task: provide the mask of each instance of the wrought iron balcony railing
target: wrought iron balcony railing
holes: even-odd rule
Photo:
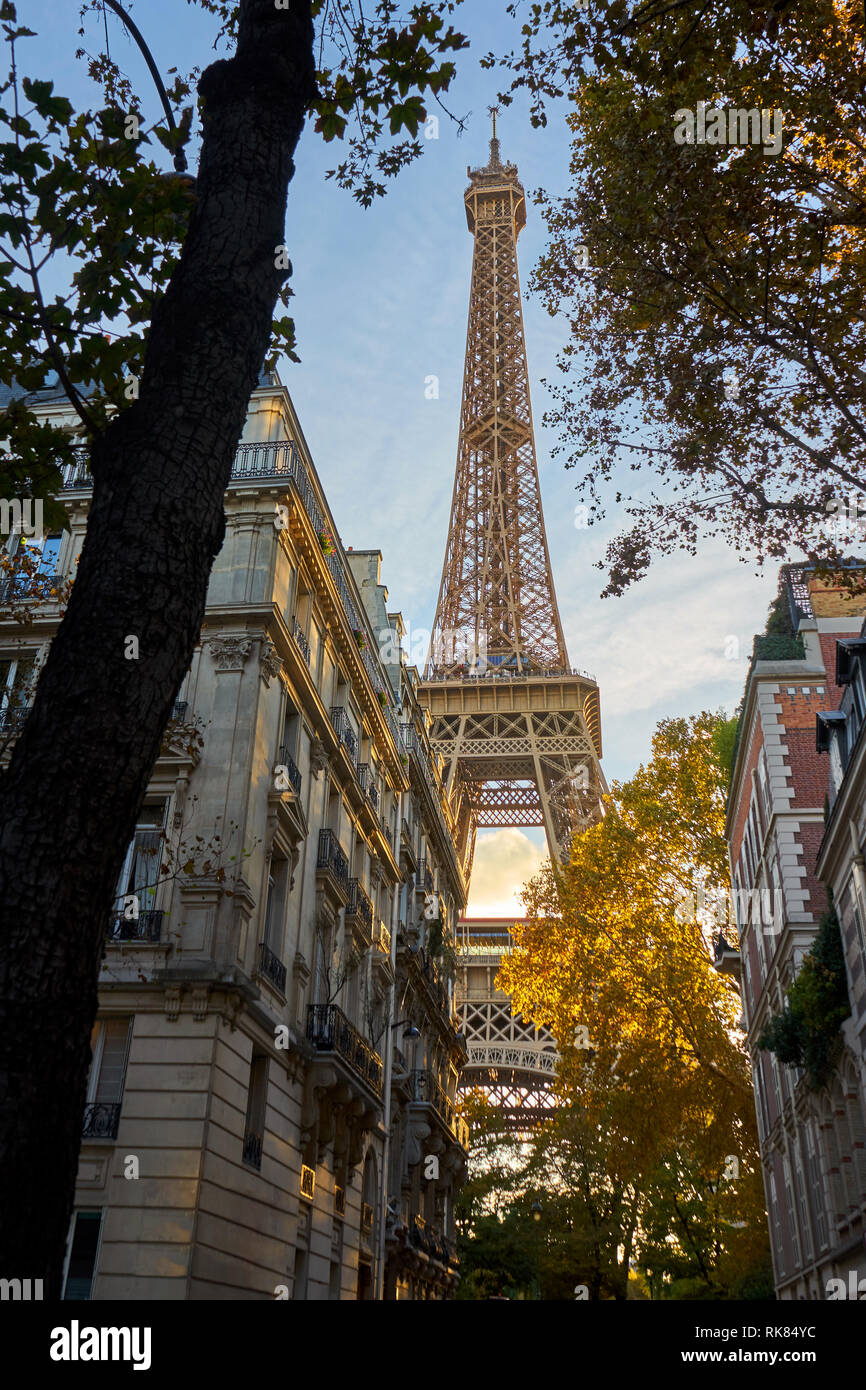
[[[261,1170],[262,1158],[263,1136],[254,1132],[247,1132],[244,1137],[242,1155],[242,1160],[244,1164],[257,1170]]]
[[[376,783],[374,770],[369,763],[358,763],[357,770],[359,782],[374,809],[378,811],[380,798]]]
[[[47,574],[37,573],[29,575],[23,573],[0,578],[0,602],[8,602],[13,599],[20,599],[32,597],[48,598],[52,591],[60,588],[65,582],[64,576],[57,574]]]
[[[411,1074],[411,1083],[413,1100],[418,1103],[423,1103],[431,1105],[441,1117],[448,1128],[451,1129],[454,1116],[454,1104],[447,1096],[438,1080],[429,1070],[414,1070]]]
[[[85,1105],[82,1133],[82,1139],[114,1139],[117,1135],[121,1107],[121,1103],[92,1102]]]
[[[357,751],[357,741],[355,733],[349,721],[344,707],[331,707],[330,718],[338,737],[347,749],[351,759],[355,759]]]
[[[29,714],[33,705],[29,704],[13,704],[0,709],[0,733],[18,732]]]
[[[62,485],[62,490],[88,489],[92,487],[93,480],[88,468],[89,452],[85,447],[73,450],[75,457],[75,462],[61,465]]]
[[[309,643],[297,618],[293,616],[291,631],[293,639],[298,646],[308,666],[310,665],[310,650]]]
[[[416,883],[419,891],[423,891],[426,893],[432,893],[434,880],[426,858],[423,858],[420,862],[418,873],[416,877]]]
[[[149,910],[140,911],[137,917],[126,917],[123,913],[113,915],[108,923],[107,940],[113,943],[130,942],[134,941],[156,943],[161,941],[163,910]]]
[[[170,717],[173,722],[182,723],[186,718],[188,707],[188,702],[184,701],[175,701],[173,705]]]
[[[373,913],[373,905],[371,900],[357,877],[349,880],[349,897],[346,909],[346,920],[351,924],[356,920],[362,924],[368,932],[372,929]]]
[[[296,796],[300,797],[302,782],[301,774],[295,763],[287,745],[283,745],[278,752],[277,765],[286,768],[288,778]]]
[[[281,993],[285,994],[287,974],[287,968],[266,943],[260,943],[260,955],[259,972],[272,982]]]
[[[328,870],[344,885],[348,885],[348,860],[333,831],[329,829],[322,829],[319,833],[317,868],[321,870]]]
[[[307,1038],[319,1052],[333,1053],[340,1057],[354,1074],[366,1083],[377,1096],[381,1097],[383,1088],[383,1066],[381,1058],[336,1005],[308,1005]]]

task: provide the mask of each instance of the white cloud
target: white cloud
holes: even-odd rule
[[[546,848],[536,844],[522,831],[512,827],[479,834],[476,844],[472,873],[470,898],[466,915],[474,917],[522,917],[524,910],[518,896],[526,882],[537,873],[547,854]]]

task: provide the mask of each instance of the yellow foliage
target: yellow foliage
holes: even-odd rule
[[[741,1004],[734,984],[713,970],[709,926],[677,909],[684,896],[727,889],[723,777],[712,743],[719,717],[706,713],[693,718],[662,721],[655,734],[651,761],[628,782],[614,785],[602,821],[574,839],[569,867],[546,867],[524,890],[526,923],[515,927],[516,949],[500,970],[499,983],[525,1018],[550,1027],[560,1043],[562,1096],[615,1138],[616,1177],[631,1182],[652,1171],[662,1155],[685,1150],[710,1176],[718,1173],[733,1154],[743,1169],[757,1167],[753,1098],[747,1057],[735,1034]]]

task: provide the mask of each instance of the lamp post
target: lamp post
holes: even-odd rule
[[[540,1238],[541,1234],[540,1225],[542,1214],[542,1204],[537,1200],[531,1204],[530,1208],[535,1226],[535,1249],[536,1261],[535,1290],[535,1300],[540,1302]]]
[[[388,1007],[389,1017],[386,1032],[383,1078],[383,1122],[384,1134],[382,1160],[378,1197],[379,1217],[375,1287],[374,1293],[376,1301],[384,1301],[385,1249],[388,1208],[388,1168],[390,1155],[391,1101],[391,1080],[393,1069],[394,1032],[397,1027],[408,1023],[406,1036],[414,1039],[420,1036],[419,1028],[407,1018],[394,1020],[390,1017],[395,1011],[396,954],[398,930],[400,885],[395,883],[392,893],[391,916],[391,981]],[[403,811],[403,791],[398,793],[397,822],[399,826]]]

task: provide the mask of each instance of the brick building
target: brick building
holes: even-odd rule
[[[719,951],[720,966],[739,970],[748,1050],[751,1056],[776,1289],[782,1299],[824,1299],[828,1280],[853,1267],[866,1274],[863,1246],[866,1181],[862,1143],[864,1094],[849,1028],[842,1057],[831,1084],[818,1094],[810,1090],[802,1070],[781,1065],[775,1055],[756,1044],[769,1019],[783,1009],[787,992],[815,936],[828,897],[818,872],[829,783],[827,761],[815,749],[815,724],[819,714],[837,709],[845,692],[837,681],[836,648],[838,640],[859,637],[866,606],[866,598],[852,599],[844,589],[795,565],[781,570],[779,595],[767,633],[756,638],[744,696],[728,801],[726,826],[739,941],[739,955]],[[838,1196],[840,1169],[844,1171],[845,1203]]]

